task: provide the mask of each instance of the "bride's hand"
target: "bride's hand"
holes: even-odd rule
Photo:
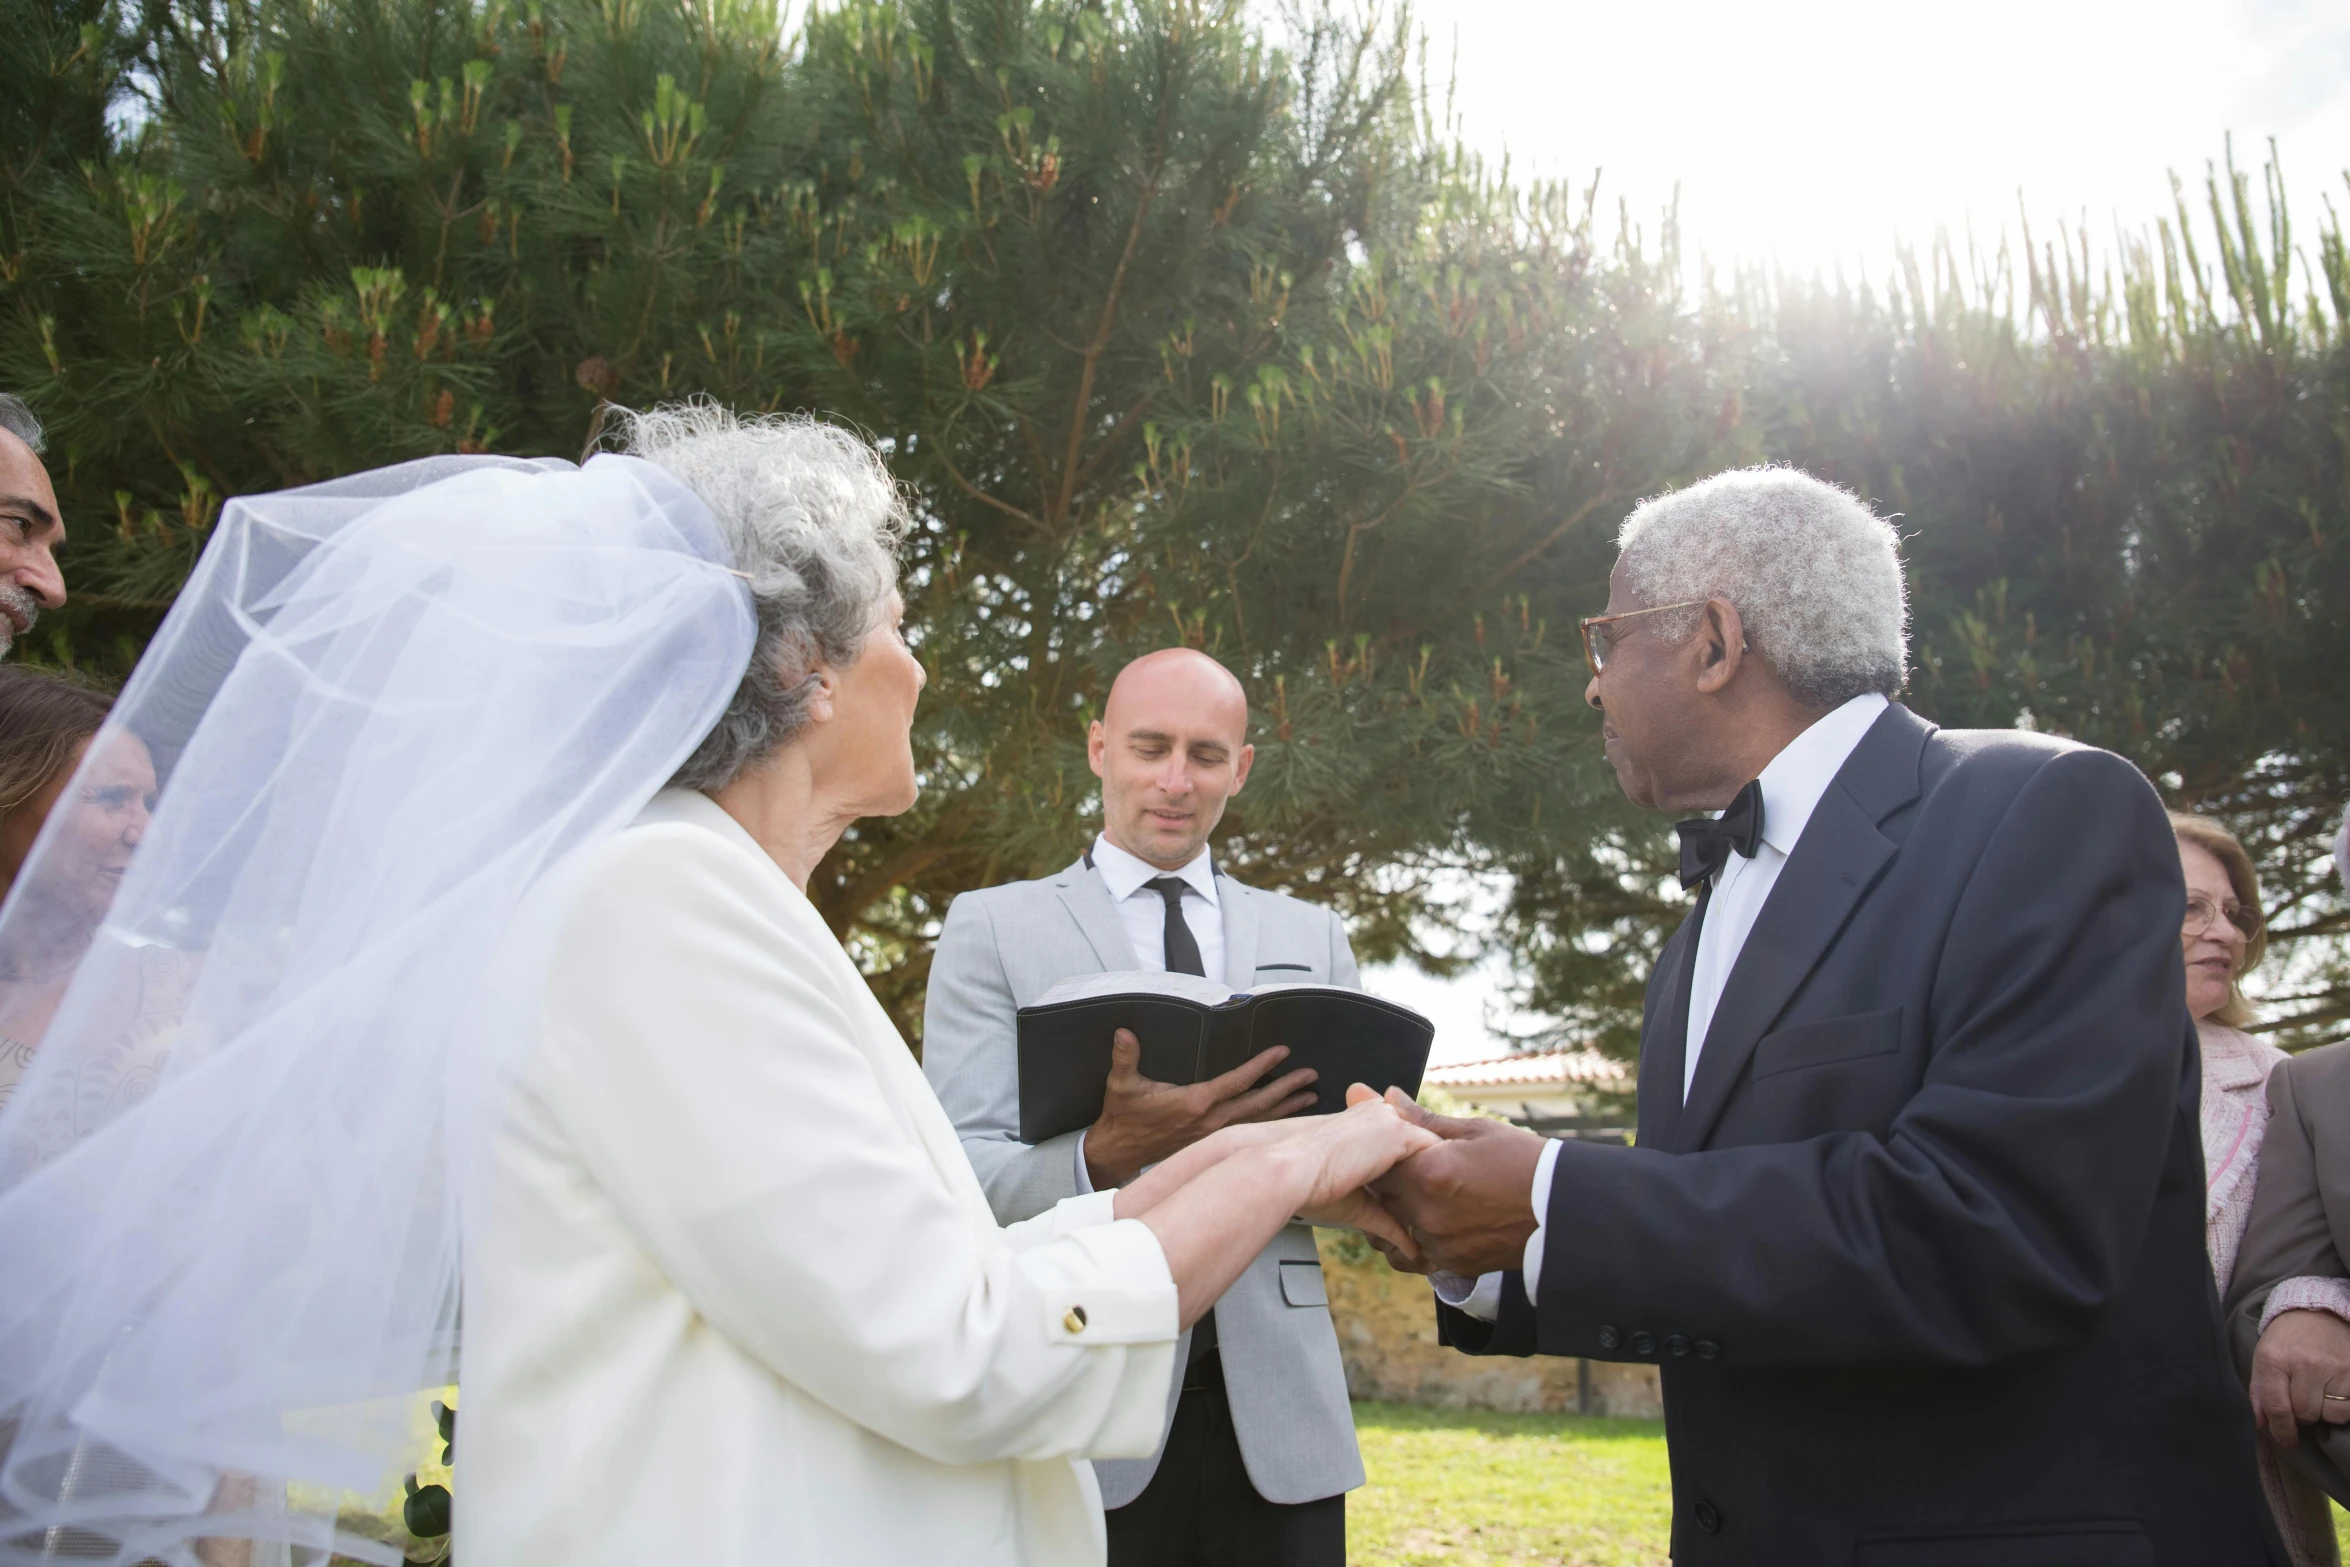
[[[1433,1134],[1407,1120],[1367,1088],[1358,1085],[1349,1091],[1350,1107],[1342,1113],[1280,1123],[1279,1150],[1302,1163],[1308,1190],[1297,1212],[1310,1223],[1361,1229],[1408,1252],[1417,1252],[1405,1230],[1365,1187],[1397,1162],[1441,1141]]]
[[[1420,1250],[1408,1230],[1368,1188],[1356,1188],[1340,1195],[1331,1202],[1298,1215],[1301,1220],[1320,1227],[1353,1229],[1373,1238],[1394,1265],[1399,1256],[1406,1265],[1420,1261]]]
[[[1340,1114],[1309,1118],[1288,1123],[1300,1151],[1316,1158],[1309,1204],[1319,1206],[1375,1180],[1395,1164],[1441,1142],[1441,1137],[1405,1118],[1368,1088],[1358,1084],[1348,1089],[1349,1108]]]

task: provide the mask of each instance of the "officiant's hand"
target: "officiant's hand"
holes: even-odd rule
[[[1121,1029],[1115,1035],[1102,1113],[1085,1135],[1084,1152],[1088,1173],[1097,1191],[1127,1185],[1141,1171],[1230,1124],[1281,1119],[1311,1106],[1317,1098],[1309,1089],[1319,1074],[1302,1068],[1260,1085],[1260,1080],[1290,1054],[1285,1047],[1272,1047],[1226,1073],[1198,1084],[1182,1086],[1147,1078],[1139,1072],[1140,1045],[1133,1032]]]
[[[1404,1271],[1445,1271],[1468,1277],[1519,1267],[1536,1224],[1531,1190],[1544,1139],[1529,1131],[1501,1122],[1440,1116],[1427,1111],[1393,1088],[1386,1098],[1404,1118],[1436,1135],[1441,1141],[1403,1161],[1371,1185],[1389,1211],[1413,1233],[1421,1254],[1416,1258],[1388,1253],[1390,1264]]]

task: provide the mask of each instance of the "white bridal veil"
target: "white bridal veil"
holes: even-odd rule
[[[493,1123],[504,1038],[460,1025],[505,921],[525,888],[566,851],[627,821],[690,753],[734,692],[753,648],[753,612],[708,512],[687,489],[651,464],[606,454],[586,464],[439,458],[233,504],[0,909],[0,992],[71,971],[51,1019],[0,1055],[30,1062],[0,1118],[0,1563],[242,1560],[205,1541],[255,1540],[254,1561],[399,1560],[390,1549],[335,1534],[336,1506],[413,1466],[416,1396],[452,1375],[459,1309],[456,1193]],[[127,869],[92,859],[90,814],[123,805],[112,781],[151,762],[161,790]]]

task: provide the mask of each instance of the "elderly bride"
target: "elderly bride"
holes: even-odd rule
[[[82,1045],[71,991],[1,1132],[0,1176],[0,1403],[20,1420],[0,1481],[0,1556],[194,1563],[220,1538],[258,1540],[280,1560],[398,1556],[353,1536],[321,1494],[369,1491],[402,1452],[417,1388],[460,1377],[454,1552],[472,1563],[1099,1563],[1105,1536],[1087,1457],[1145,1455],[1159,1439],[1175,1341],[1293,1215],[1397,1232],[1362,1187],[1429,1139],[1361,1089],[1345,1114],[1222,1132],[1135,1181],[999,1229],[944,1112],[804,888],[823,855],[857,818],[909,809],[918,789],[908,736],[925,674],[902,635],[894,566],[902,503],[872,450],[835,428],[693,406],[633,417],[624,455],[567,465],[445,464],[239,504],[117,711],[171,763],[148,837],[119,894],[109,940],[185,947],[204,968],[166,1083],[97,1134],[43,1143],[43,1068]]]
[[[464,1439],[457,1461],[457,1551],[486,1562],[1089,1562],[1103,1555],[1100,1507],[1082,1456],[1146,1456],[1159,1439],[1176,1332],[1199,1318],[1292,1214],[1336,1205],[1407,1150],[1407,1127],[1367,1104],[1276,1139],[1228,1137],[1113,1194],[1073,1199],[1035,1220],[1000,1231],[952,1126],[867,985],[803,893],[816,864],[857,817],[902,813],[917,799],[909,732],[925,674],[902,636],[892,557],[899,501],[873,453],[844,432],[811,423],[740,425],[707,408],[636,418],[628,446],[702,495],[752,579],[758,650],[724,717],[633,827],[602,842],[535,898],[555,926],[537,1038],[488,1168],[467,1277]]]

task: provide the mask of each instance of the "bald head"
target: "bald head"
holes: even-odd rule
[[[1196,650],[1177,648],[1150,653],[1124,667],[1113,683],[1102,718],[1091,725],[1088,757],[1103,787],[1104,831],[1113,843],[1160,869],[1178,870],[1202,853],[1229,800],[1244,785],[1254,754],[1247,742],[1247,701],[1241,683],[1219,663]]]
[[[1168,648],[1144,655],[1125,666],[1113,682],[1105,708],[1105,721],[1116,729],[1123,711],[1161,712],[1178,708],[1227,726],[1229,744],[1237,750],[1246,738],[1247,706],[1245,693],[1238,679],[1212,657],[1189,648]]]

